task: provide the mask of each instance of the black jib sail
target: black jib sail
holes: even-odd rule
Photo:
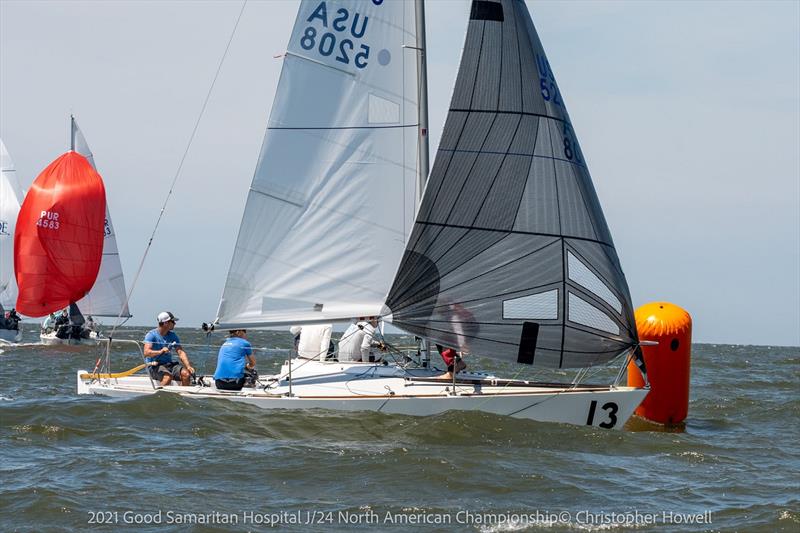
[[[484,1],[475,0],[472,6],[466,41],[448,115],[435,162],[404,257],[387,300],[387,312],[396,326],[465,352],[546,367],[585,367],[606,362],[638,342],[629,291],[605,220],[557,84],[523,0]]]

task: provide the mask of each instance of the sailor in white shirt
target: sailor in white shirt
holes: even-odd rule
[[[350,325],[343,334],[339,342],[338,360],[341,361],[370,362],[371,347],[383,347],[383,343],[374,339],[375,334],[378,323],[377,317],[369,317],[369,321],[364,317],[359,317],[358,321]],[[373,355],[372,360],[376,359]]]

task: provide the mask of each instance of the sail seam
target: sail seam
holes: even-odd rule
[[[553,142],[553,138],[549,121],[545,121],[544,123],[548,130],[547,134],[550,142],[551,152],[553,155],[553,181],[555,188],[555,192],[556,208],[558,224],[558,234],[563,237],[563,232],[562,215],[560,203],[560,199],[558,181],[558,175],[555,162],[555,150]]]
[[[449,112],[478,113],[486,113],[509,114],[515,114],[549,119],[566,124],[572,127],[571,123],[565,119],[545,114],[522,111],[514,111],[482,109],[449,108]]]
[[[561,242],[562,283],[561,300],[562,308],[561,323],[562,327],[561,342],[561,350],[558,368],[563,368],[564,346],[566,334],[567,310],[567,282],[566,278],[567,274],[565,257],[566,253],[565,246],[565,239],[562,237]]]
[[[498,229],[474,226],[468,226],[433,222],[421,220],[417,220],[416,223],[426,225],[457,228],[461,229],[476,230],[492,232],[499,232],[513,234],[532,235],[565,239],[571,239],[594,243],[609,247],[613,249],[613,244],[608,243],[598,240],[584,237],[545,233],[541,232],[534,232],[519,230],[514,230]]]
[[[519,72],[519,106],[520,110],[524,109],[524,88],[523,79],[524,75],[522,65],[522,55],[520,45],[520,29],[518,24],[520,19],[517,15],[517,13],[515,6],[513,9],[514,23],[514,31],[517,48],[517,65]],[[535,147],[535,143],[538,136],[538,120],[537,122],[537,134],[534,140],[534,149]],[[527,181],[526,186],[527,188]]]
[[[585,183],[584,176],[575,175],[576,185],[577,194],[579,194],[583,205],[586,212],[590,219],[590,222],[594,222],[593,211],[589,207],[584,192],[585,187]],[[599,238],[597,229],[594,223],[590,223],[591,229],[595,236]],[[590,175],[588,179],[591,179]],[[587,173],[588,175],[588,168]],[[599,198],[598,201],[599,204]]]
[[[520,211],[520,207],[525,196],[525,192],[528,190],[528,186],[531,179],[531,168],[533,164],[533,157],[541,157],[546,158],[546,156],[536,156],[534,153],[529,161],[528,169],[526,174],[525,183],[519,196],[516,207],[516,214],[513,221],[512,228],[516,226]],[[540,124],[540,119],[536,118],[536,128],[533,141],[533,150],[535,151],[536,144],[538,141],[539,128]]]
[[[290,127],[276,126],[268,127],[267,130],[342,130],[373,129],[390,129],[413,128],[418,128],[420,124],[409,124],[405,125],[370,126],[352,126],[330,127]]]
[[[559,158],[559,157],[535,154],[529,154],[514,152],[484,151],[440,148],[439,150],[444,152],[463,153],[475,153],[497,155],[508,155],[533,158],[538,158],[542,159],[560,161],[572,164],[581,168],[585,168],[585,166],[568,159]]]
[[[299,208],[303,208],[304,204],[300,203],[284,198],[279,197],[277,196],[251,187],[250,191],[282,202],[287,203],[294,206]]]
[[[504,53],[504,38],[504,24],[499,24],[500,32],[500,58],[499,71],[497,79],[497,99],[495,107],[499,109],[503,83],[502,82]],[[516,136],[516,130],[515,133]]]
[[[477,77],[480,72],[480,67],[483,48],[483,43],[485,35],[486,24],[483,20],[481,31],[481,39],[480,46],[478,52],[478,60],[475,69],[475,75],[473,78],[472,89],[470,97],[470,108],[474,100],[476,85],[477,87]]]

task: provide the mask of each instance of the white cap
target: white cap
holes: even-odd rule
[[[172,313],[168,311],[165,311],[158,314],[157,319],[159,324],[165,323],[171,320],[176,321],[176,323],[179,319],[172,314]]]

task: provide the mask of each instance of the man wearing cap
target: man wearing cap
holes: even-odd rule
[[[189,386],[191,376],[195,371],[190,362],[188,356],[181,346],[178,336],[172,331],[178,319],[170,312],[160,312],[157,318],[158,322],[158,327],[148,332],[144,340],[144,353],[147,363],[153,364],[148,369],[152,378],[159,381],[161,386],[169,386],[173,380],[180,381],[181,385]],[[181,362],[173,362],[172,357],[172,348],[177,354]]]
[[[216,370],[214,374],[216,389],[238,391],[242,389],[246,380],[246,374],[256,375],[254,371],[256,362],[250,342],[246,340],[246,330],[242,329],[230,330],[230,335],[220,348]]]

